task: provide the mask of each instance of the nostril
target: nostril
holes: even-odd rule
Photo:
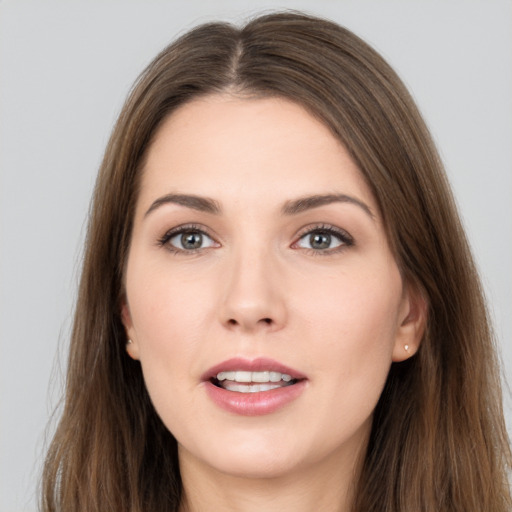
[[[273,326],[275,322],[274,321],[273,319],[268,317],[263,317],[265,318],[261,318],[254,323],[247,323],[242,319],[243,320],[238,320],[235,318],[230,318],[226,321],[226,325],[230,327],[248,326],[253,325],[251,326],[256,327],[256,325],[262,325]]]

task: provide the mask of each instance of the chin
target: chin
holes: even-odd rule
[[[196,463],[204,467],[209,467],[223,474],[241,478],[263,479],[268,478],[277,478],[291,473],[305,462],[301,460],[299,447],[290,442],[290,432],[287,433],[288,443],[284,442],[283,438],[275,433],[267,435],[262,438],[255,433],[237,436],[233,431],[223,433],[226,435],[205,442],[185,443],[193,448],[188,451],[187,446],[180,445],[180,462],[186,462],[185,459],[192,457]]]
[[[300,465],[298,461],[286,456],[285,454],[278,453],[274,454],[272,458],[264,457],[260,454],[256,460],[253,456],[246,456],[239,453],[234,456],[225,458],[221,461],[216,463],[216,469],[222,473],[234,477],[252,479],[270,479],[282,477],[293,473],[294,469],[298,469]]]

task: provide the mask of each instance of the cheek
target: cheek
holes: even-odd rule
[[[160,278],[151,283],[147,281],[147,287],[143,290],[134,291],[131,296],[130,306],[133,324],[137,334],[142,359],[149,357],[155,353],[157,358],[162,352],[170,353],[177,352],[183,357],[199,343],[200,325],[205,321],[205,313],[203,305],[206,305],[205,294],[198,293],[195,286],[179,286],[174,282],[165,281]]]
[[[302,310],[301,316],[310,326],[323,333],[322,338],[348,342],[357,339],[359,346],[368,348],[377,344],[381,339],[393,339],[398,321],[398,310],[400,305],[402,292],[401,279],[397,270],[392,267],[385,272],[363,273],[348,273],[323,280],[321,287],[315,286],[315,282],[305,283],[295,291],[294,295],[297,299],[297,307]]]
[[[134,253],[129,261],[126,288],[132,323],[139,350],[139,356],[149,389],[153,380],[165,377],[170,380],[181,378],[190,372],[204,334],[204,326],[211,315],[211,296],[208,285],[203,279],[195,279],[181,272],[176,275],[166,266],[160,263],[151,265]]]
[[[303,349],[310,354],[309,362],[312,371],[331,376],[333,385],[341,385],[346,393],[350,389],[369,390],[373,388],[378,394],[386,378],[391,364],[398,323],[398,314],[402,293],[401,279],[397,269],[393,266],[383,271],[361,274],[354,273],[340,276],[324,284],[323,291],[309,286],[314,292],[302,297],[300,301],[302,310],[303,326],[302,331],[312,333]]]
[[[139,349],[139,357],[147,389],[157,412],[170,431],[179,435],[181,423],[200,422],[202,418],[189,418],[183,411],[189,410],[197,387],[197,362],[204,340],[204,326],[208,313],[204,310],[209,303],[205,294],[200,293],[199,286],[193,283],[182,283],[160,271],[153,273],[145,270],[143,275],[137,273],[137,269],[134,265],[131,280],[127,284],[127,294],[129,301],[132,320]],[[178,417],[175,412],[182,411]]]

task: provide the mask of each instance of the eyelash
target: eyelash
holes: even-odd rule
[[[312,226],[308,226],[301,232],[292,246],[297,246],[300,240],[315,233],[320,233],[329,235],[334,237],[341,241],[341,244],[335,248],[322,250],[316,249],[303,248],[302,250],[306,251],[310,254],[316,256],[327,256],[341,252],[354,245],[354,239],[349,233],[342,229],[332,225],[326,224],[320,224]]]
[[[175,254],[193,254],[205,249],[206,248],[202,248],[186,250],[180,249],[169,244],[169,241],[175,236],[189,232],[193,232],[198,233],[202,235],[206,235],[209,239],[215,240],[207,231],[204,227],[196,224],[186,224],[171,229],[165,233],[162,237],[158,239],[157,243],[159,247],[164,247],[172,253]]]
[[[340,245],[332,249],[327,249],[323,250],[303,248],[301,249],[311,254],[317,256],[326,256],[341,252],[354,245],[354,239],[349,233],[342,229],[332,225],[322,224],[309,226],[301,231],[296,240],[290,247],[298,249],[297,244],[308,235],[310,236],[315,233],[320,233],[329,235],[334,237],[341,241]],[[157,244],[160,247],[164,247],[174,254],[193,254],[208,248],[201,248],[185,250],[174,247],[169,242],[172,238],[178,235],[189,232],[195,232],[206,236],[215,241],[204,227],[196,224],[186,224],[171,229],[158,239]]]

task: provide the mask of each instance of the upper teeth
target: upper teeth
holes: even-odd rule
[[[257,372],[241,371],[227,371],[225,372],[219,372],[216,377],[218,381],[228,380],[243,383],[256,382],[260,383],[271,382],[278,382],[282,380],[285,382],[289,382],[293,379],[290,375],[272,371],[261,371]]]

